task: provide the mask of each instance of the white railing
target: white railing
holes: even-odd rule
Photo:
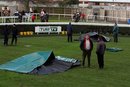
[[[19,17],[17,16],[1,16],[0,19],[2,23],[6,23],[8,19],[11,23],[12,22],[15,23],[17,18]]]
[[[0,20],[1,23],[6,23],[7,21],[5,20],[13,20],[9,22],[13,23],[18,22],[19,22],[18,19],[19,21],[18,17],[19,18],[18,16],[1,16],[0,18],[1,22]],[[65,16],[67,16],[71,18],[72,18],[73,15],[71,14],[57,14],[51,13],[49,14],[50,18],[52,16],[57,16],[57,20],[61,20],[61,16],[67,17]],[[22,22],[31,22],[31,18],[32,14],[28,15],[26,15],[22,16]],[[38,19],[39,16],[40,18],[40,13],[32,13],[36,15],[36,19]],[[17,18],[17,22],[16,20]]]
[[[130,18],[118,17],[108,16],[96,15],[98,16],[94,15],[88,15],[86,20],[88,20],[86,21],[92,20],[92,22],[101,21],[105,22],[110,21],[114,21],[118,23],[119,21],[123,21],[127,22],[128,20],[129,18],[130,20]]]
[[[130,20],[130,18],[116,17],[109,16],[105,16],[97,15],[98,16],[92,15],[87,15],[86,19],[88,23],[90,20],[93,22],[99,21],[106,22],[110,20],[115,21],[118,23],[121,19],[122,20],[126,22],[128,21],[129,18]],[[17,16],[0,16],[0,23],[6,23],[8,20],[12,23],[19,22],[19,17]],[[57,16],[57,20],[61,20],[61,17],[70,17],[72,19],[73,18],[73,14],[55,14],[51,13],[49,14],[50,18],[52,16]],[[27,16],[23,16],[22,18],[22,22],[31,22],[31,15]],[[32,13],[36,15],[36,19],[41,15],[38,13]],[[70,21],[69,19],[68,21]]]
[[[49,16],[57,16],[58,20],[61,20],[61,16],[65,16],[64,17],[68,16],[72,18],[73,16],[73,14],[61,14],[53,13],[49,13]],[[38,17],[39,15],[40,17],[40,13],[32,13],[36,15],[36,20]]]

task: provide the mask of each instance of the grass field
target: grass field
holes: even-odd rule
[[[0,70],[0,87],[130,87],[130,38],[128,37],[120,37],[119,39],[119,43],[110,42],[106,43],[107,47],[118,47],[123,49],[123,51],[117,52],[110,52],[106,51],[105,56],[105,68],[101,71],[98,67],[96,53],[95,55],[96,42],[94,42],[94,47],[91,59],[91,67],[89,68],[82,68],[81,66],[74,68],[62,73],[57,73],[46,75],[36,75],[22,74],[8,71]],[[74,43],[67,43],[66,36],[57,36],[53,35],[55,36],[51,36],[31,37],[24,37],[18,38],[18,45],[16,46],[3,46],[2,39],[0,39],[1,44],[0,45],[0,64],[10,61],[16,58],[24,55],[30,53],[38,51],[46,51],[53,50],[53,51],[56,56],[58,55],[67,57],[74,58],[81,60],[81,51],[79,47],[79,42],[77,41],[72,42]],[[73,36],[74,39],[78,38],[78,36]],[[26,47],[26,45],[28,45],[31,47]]]

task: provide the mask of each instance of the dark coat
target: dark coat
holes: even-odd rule
[[[101,40],[101,41],[98,42],[97,45],[96,53],[102,55],[104,55],[106,48],[105,42]]]
[[[12,34],[13,36],[17,36],[18,35],[18,31],[16,27],[16,26],[12,28]]]
[[[3,31],[3,35],[6,36],[7,36],[11,33],[10,32],[7,25],[6,25]]]
[[[73,31],[72,30],[72,26],[70,22],[68,26],[67,24],[67,33],[68,35],[72,35]]]
[[[91,39],[90,40],[90,47],[91,45],[90,50],[86,50],[84,47],[85,39],[81,41],[80,45],[80,49],[83,51],[92,51],[93,47],[93,43]]]

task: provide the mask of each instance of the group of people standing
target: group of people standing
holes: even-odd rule
[[[92,40],[91,40],[89,35],[87,34],[83,37],[85,38],[81,41],[80,48],[82,51],[82,66],[85,66],[85,60],[87,56],[88,62],[88,67],[90,67],[91,54],[93,49],[93,44]],[[99,36],[97,42],[97,46],[96,51],[98,62],[99,68],[102,69],[104,68],[104,56],[106,48],[106,45],[104,41],[103,40],[102,36]]]
[[[80,48],[82,51],[82,66],[85,66],[85,60],[87,56],[88,62],[88,67],[90,67],[91,54],[93,49],[93,44],[92,40],[91,40],[89,35],[87,34],[86,34],[80,44]],[[102,36],[99,36],[98,38],[96,51],[99,67],[101,69],[105,68],[104,67],[104,57],[106,46],[105,42],[103,40]],[[73,32],[71,22],[69,22],[69,24],[67,26],[67,40],[68,42],[72,42],[72,34]]]
[[[4,46],[8,46],[10,44],[8,43],[9,37],[10,32],[12,34],[11,46],[12,45],[14,45],[12,44],[17,45],[17,38],[18,32],[17,28],[15,24],[14,23],[12,28],[10,27],[8,25],[5,25],[4,30],[3,28],[4,41]],[[11,28],[11,32],[10,30],[10,28]]]

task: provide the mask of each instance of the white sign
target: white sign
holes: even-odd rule
[[[54,33],[58,33],[58,35],[61,31],[61,26],[36,26],[35,29],[35,33],[49,33],[47,34]]]

